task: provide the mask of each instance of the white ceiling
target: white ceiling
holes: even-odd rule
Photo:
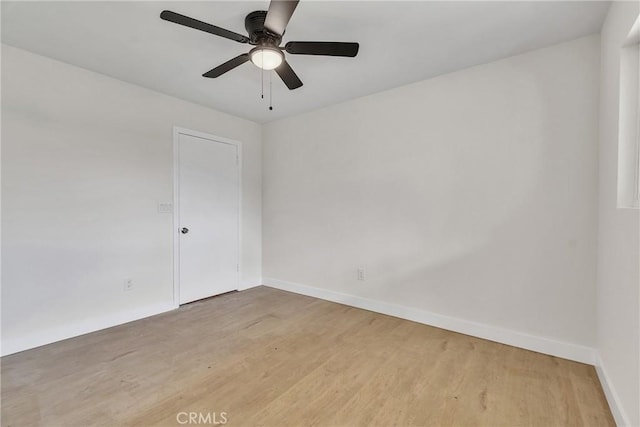
[[[283,41],[355,41],[360,43],[360,51],[356,59],[293,55],[287,55],[288,60],[305,85],[301,88],[290,92],[274,73],[273,80],[273,111],[269,111],[267,101],[260,99],[260,70],[249,62],[217,79],[204,79],[201,74],[250,48],[245,45],[161,20],[158,15],[164,8],[244,34],[244,18],[250,11],[267,9],[269,1],[197,2],[131,2],[2,2],[2,42],[180,98],[261,123],[311,110],[449,72],[568,40],[599,31],[608,7],[607,2],[480,2],[316,1],[302,0],[295,12]]]

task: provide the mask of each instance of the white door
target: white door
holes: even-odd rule
[[[239,263],[238,259],[239,245],[239,176],[238,145],[178,132],[177,136],[178,172],[178,238],[179,302],[182,304],[230,291],[238,289]]]

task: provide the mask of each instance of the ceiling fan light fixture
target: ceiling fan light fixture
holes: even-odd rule
[[[252,63],[258,67],[265,70],[272,70],[278,67],[283,62],[284,58],[282,52],[278,49],[266,47],[257,47],[250,52],[250,58]]]

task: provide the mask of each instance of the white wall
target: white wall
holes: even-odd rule
[[[242,287],[261,283],[261,129],[260,125],[8,46],[2,45],[2,341],[4,354],[162,311],[172,307],[172,215],[157,213],[157,202],[172,202],[172,127],[176,125],[238,140],[243,143],[242,209]],[[123,292],[123,278],[134,279],[134,291]]]
[[[599,36],[595,35],[413,84],[265,125],[263,139],[263,272],[266,284],[302,289],[299,284],[331,292],[380,302],[459,319],[556,341],[588,347],[595,345],[595,309]],[[356,281],[356,267],[366,267],[366,281]]]
[[[600,107],[599,186],[597,181],[598,89],[598,36],[593,36],[443,76],[266,125],[263,134],[266,145],[262,158],[260,125],[4,45],[2,49],[2,332],[3,354],[172,308],[171,215],[157,213],[157,201],[171,201],[171,132],[173,124],[243,141],[243,287],[260,284],[262,249],[266,282],[294,283],[378,302],[583,346],[597,346],[605,388],[618,422],[640,426],[640,277],[639,210],[616,209],[619,48],[639,11],[636,2],[615,3],[602,30]],[[122,292],[123,278],[134,278],[135,291]],[[366,281],[356,281],[357,267],[366,267]],[[261,202],[261,160],[264,164],[264,198]],[[264,211],[264,240],[261,244],[261,206]]]
[[[605,387],[614,413],[619,424],[640,426],[640,275],[639,271],[640,255],[640,214],[638,209],[617,209],[618,140],[620,49],[640,11],[638,2],[613,2],[601,32],[601,85],[599,165],[599,196],[597,298],[597,347],[600,355]]]

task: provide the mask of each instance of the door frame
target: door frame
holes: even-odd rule
[[[236,150],[238,170],[238,231],[237,229],[238,249],[237,259],[238,264],[236,286],[236,290],[239,289],[242,266],[241,258],[242,250],[242,148],[241,142],[207,133],[177,126],[173,126],[173,220],[172,224],[173,230],[173,303],[176,308],[180,306],[180,234],[179,230],[180,224],[180,212],[179,175],[180,169],[179,146],[179,135],[186,135],[211,141],[235,146]]]

